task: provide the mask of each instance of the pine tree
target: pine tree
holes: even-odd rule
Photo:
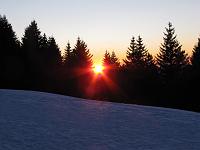
[[[106,51],[103,58],[103,66],[105,66],[107,68],[111,69],[115,69],[120,67],[120,63],[119,60],[116,55],[114,51],[112,51],[111,55],[106,49]]]
[[[81,38],[78,38],[75,46],[72,52],[73,57],[72,62],[72,67],[71,76],[74,78],[71,80],[71,84],[73,88],[72,93],[73,94],[74,94],[81,97],[87,97],[88,91],[88,84],[91,80],[93,62],[92,61],[92,55],[91,55],[89,50],[87,47],[86,43],[82,40],[79,39]]]
[[[43,79],[47,81],[47,88],[53,89],[56,88],[57,90],[60,89],[61,83],[62,83],[61,80],[62,73],[61,70],[62,62],[62,58],[59,47],[58,46],[56,42],[54,37],[50,37],[48,40],[48,50],[46,55],[47,55],[45,71],[45,77],[47,78]]]
[[[8,21],[6,17],[7,16],[1,16],[0,14],[0,42],[1,52],[1,56],[6,55],[16,55],[16,52],[17,54],[20,46],[20,43],[17,38],[15,32],[14,32],[10,23],[8,23]]]
[[[165,43],[161,44],[160,51],[158,55],[157,56],[157,62],[159,69],[159,71],[164,80],[170,78],[168,79],[173,78],[174,74],[179,72],[188,64],[188,60],[187,55],[182,49],[181,47],[182,47],[177,40],[177,36],[175,34],[175,30],[170,22],[168,25],[168,28],[166,28],[166,33],[164,33],[164,39],[163,37],[164,42]]]
[[[44,53],[42,50],[41,45],[42,38],[41,33],[39,29],[35,20],[31,22],[31,23],[25,30],[24,36],[22,38],[22,51],[23,61],[25,65],[25,71],[26,75],[25,76],[26,86],[28,86],[30,88],[37,88],[37,90],[40,86],[42,80],[43,82],[43,78],[40,77],[43,75],[45,65],[43,64],[44,60]]]
[[[198,38],[198,42],[196,46],[195,44],[193,51],[191,59],[192,65],[195,70],[199,70],[200,72],[200,38]]]
[[[93,63],[92,60],[92,55],[90,53],[89,49],[87,48],[87,44],[78,37],[77,42],[73,51],[74,63],[72,63],[76,66],[74,67],[81,68],[92,68]]]
[[[111,60],[112,67],[117,68],[121,67],[120,66],[120,64],[119,60],[116,55],[114,51],[113,50],[110,58]]]
[[[44,35],[41,37],[40,43],[39,47],[40,46],[41,51],[46,52],[48,48],[48,40],[46,34],[42,34]]]
[[[137,44],[137,48],[136,59],[137,60],[139,64],[144,64],[146,56],[147,56],[147,51],[143,43],[143,41],[141,37],[142,36],[138,36]]]
[[[110,54],[106,49],[106,51],[103,58],[103,66],[107,67],[108,66],[111,64],[111,58]]]
[[[50,37],[48,40],[48,59],[49,65],[53,67],[57,67],[61,65],[62,63],[62,58],[60,50],[56,42],[54,37]]]
[[[2,83],[4,82],[6,86],[13,85],[19,80],[22,72],[21,73],[22,68],[20,51],[20,43],[17,38],[15,32],[14,32],[10,23],[8,23],[6,16],[1,16],[0,14],[0,73],[0,84],[4,84]]]
[[[127,51],[126,59],[124,61],[126,66],[130,66],[132,64],[134,64],[132,63],[136,60],[133,58],[135,58],[136,44],[135,37],[132,37],[131,41],[130,46]]]
[[[192,65],[191,70],[186,70],[188,71],[189,79],[190,79],[188,83],[187,84],[187,92],[189,96],[188,98],[191,99],[190,105],[191,104],[193,105],[193,109],[200,109],[196,106],[200,106],[200,102],[198,98],[196,97],[199,97],[199,93],[200,77],[199,79],[200,75],[200,38],[198,38],[198,41],[196,45],[194,46],[191,58],[191,61]]]
[[[130,46],[128,49],[127,53],[126,60],[124,60],[124,61],[127,67],[128,66],[140,67],[145,65],[145,60],[147,55],[147,51],[143,43],[143,41],[141,37],[139,35],[137,40],[136,42],[134,36],[131,41]]]
[[[38,28],[36,21],[34,21],[36,20],[32,21],[30,25],[25,29],[25,33],[22,39],[22,48],[26,49],[27,53],[31,53],[39,50],[40,46],[40,43],[42,38],[40,30]]]
[[[48,40],[46,34],[42,34],[44,35],[41,37],[39,48],[41,52],[41,56],[42,60],[41,65],[43,65],[43,68],[46,69],[48,60]]]
[[[37,68],[41,66],[42,57],[41,44],[42,38],[40,30],[39,30],[36,22],[35,20],[31,22],[31,23],[25,30],[24,36],[22,38],[22,47],[23,57],[26,65],[26,69],[31,70],[31,67],[34,71]],[[34,67],[35,69],[33,69]]]
[[[72,50],[69,42],[68,42],[65,50],[64,57],[64,62],[63,60],[64,67],[68,67],[66,68],[70,69],[68,68],[72,66],[73,56]]]

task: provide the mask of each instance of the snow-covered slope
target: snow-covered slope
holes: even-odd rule
[[[4,90],[0,90],[0,150],[108,150],[112,149],[117,150],[124,150],[128,149],[133,150],[200,150],[200,114],[198,113],[176,110],[151,107],[103,102],[88,100],[82,100],[75,98],[53,94],[29,91]]]

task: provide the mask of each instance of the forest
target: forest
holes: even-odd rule
[[[199,92],[200,78],[200,38],[197,39],[197,43],[194,47],[191,55],[189,55],[182,49],[182,45],[178,41],[174,26],[170,22],[164,30],[163,41],[160,45],[159,53],[154,56],[148,52],[141,36],[132,36],[130,41],[130,45],[127,45],[126,57],[121,63],[114,51],[110,52],[105,50],[105,53],[102,59],[104,70],[102,74],[95,74],[93,70],[93,65],[92,54],[84,41],[78,37],[75,45],[71,46],[69,42],[66,45],[64,55],[61,55],[61,51],[53,36],[49,37],[41,32],[35,20],[30,23],[25,30],[22,38],[19,40],[11,25],[8,21],[5,15],[0,15],[0,88],[5,89],[16,89],[40,91],[55,93],[82,98],[123,103],[157,106],[175,108],[196,111],[200,112],[200,96]]]

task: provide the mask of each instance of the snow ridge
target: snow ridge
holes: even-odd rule
[[[92,150],[108,150],[112,149],[116,150],[120,149],[129,150],[189,150],[199,150],[200,146],[200,113],[171,109],[115,103],[95,101],[91,100],[82,100],[77,98],[47,93],[30,91],[14,90],[8,90],[0,89],[0,150],[20,150],[24,149],[29,150]]]

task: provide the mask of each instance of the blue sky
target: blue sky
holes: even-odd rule
[[[21,39],[25,29],[34,18],[36,20],[41,31],[49,36],[53,35],[62,50],[63,50],[68,40],[73,46],[78,36],[79,36],[87,43],[89,48],[94,56],[94,61],[99,63],[106,49],[110,51],[114,50],[119,57],[124,58],[127,48],[129,45],[131,37],[141,35],[143,38],[146,46],[152,54],[156,54],[158,52],[160,44],[162,40],[164,29],[170,20],[176,28],[176,33],[180,42],[185,50],[190,53],[200,34],[200,0],[143,0],[65,0],[0,0],[0,15],[5,14],[16,32],[18,37]]]

